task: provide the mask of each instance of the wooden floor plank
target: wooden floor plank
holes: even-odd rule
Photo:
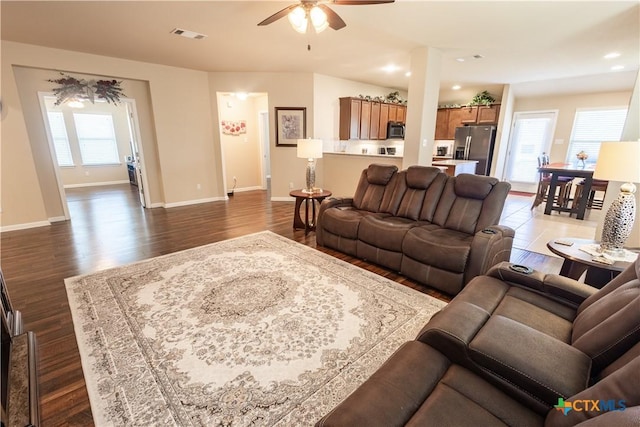
[[[1,233],[0,252],[1,265],[14,306],[22,311],[26,328],[35,331],[39,345],[42,422],[43,426],[58,426],[93,425],[92,418],[64,283],[65,278],[92,272],[256,232],[268,230],[311,247],[316,247],[314,234],[292,230],[294,202],[270,202],[265,191],[237,193],[227,201],[164,209],[141,209],[136,188],[125,185],[67,189],[68,204],[72,220],[45,227]],[[321,251],[448,302],[449,297],[433,289],[425,287],[386,269],[326,248],[317,248]],[[559,272],[558,260],[525,251],[514,250],[512,260],[546,271]]]

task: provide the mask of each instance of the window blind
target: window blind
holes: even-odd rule
[[[601,142],[612,141],[619,141],[621,137],[627,114],[627,108],[610,108],[594,110],[592,109],[586,110],[577,110],[574,122],[569,148],[567,152],[567,162],[571,163],[576,161],[576,154],[582,151],[588,153],[588,163],[595,163],[597,160]]]
[[[82,159],[83,165],[95,165],[118,164],[119,158],[113,123],[113,117],[109,114],[97,114],[73,113]]]
[[[59,166],[74,166],[73,160],[70,148],[68,136],[62,112],[55,112],[49,111],[47,114],[57,160]]]

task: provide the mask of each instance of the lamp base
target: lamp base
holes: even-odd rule
[[[622,252],[624,244],[630,235],[632,230],[635,218],[635,197],[633,193],[635,192],[635,184],[627,183],[621,186],[619,195],[612,203],[605,217],[601,239],[600,247],[602,251],[618,254]]]
[[[305,193],[314,193],[315,181],[315,160],[309,157],[306,169],[306,188],[302,191]]]

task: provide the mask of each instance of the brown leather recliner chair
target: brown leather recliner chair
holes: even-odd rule
[[[404,345],[366,382],[317,425],[331,426],[364,425],[423,425],[604,426],[640,426],[640,260],[600,290],[560,276],[517,272],[507,263],[496,266],[487,275],[476,278],[446,307],[429,321],[414,341]],[[564,407],[565,401],[576,405]]]

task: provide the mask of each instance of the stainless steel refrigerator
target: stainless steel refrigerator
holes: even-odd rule
[[[454,148],[454,159],[461,160],[475,160],[479,162],[476,165],[476,174],[483,175],[489,175],[491,168],[491,163],[495,141],[496,133],[496,126],[478,126],[466,126],[456,128]]]

